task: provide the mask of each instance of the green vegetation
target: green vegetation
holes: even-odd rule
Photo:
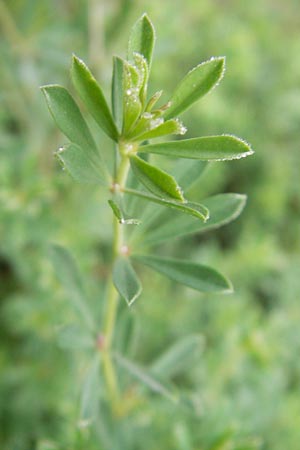
[[[299,305],[299,215],[300,193],[297,176],[299,164],[298,135],[299,112],[298,91],[298,8],[295,1],[285,5],[256,1],[245,4],[232,0],[226,3],[188,0],[183,8],[174,8],[174,2],[68,2],[13,2],[0,2],[2,73],[0,126],[1,162],[0,167],[1,233],[0,256],[1,327],[0,362],[0,443],[3,450],[122,449],[156,448],[185,450],[204,449],[297,449],[299,440]],[[130,26],[146,10],[156,26],[158,37],[153,61],[150,31],[146,47],[138,26],[131,35],[128,54],[131,59],[138,48],[151,68],[148,105],[145,99],[145,84],[139,84],[139,100],[147,113],[172,98],[173,106],[163,112],[165,121],[154,128],[159,136],[183,130],[173,118],[206,92],[200,88],[192,99],[187,76],[185,85],[177,84],[193,66],[213,55],[226,55],[227,73],[219,88],[184,112],[182,119],[189,129],[184,139],[143,145],[143,152],[130,156],[131,167],[144,189],[130,175],[125,204],[104,189],[115,170],[114,143],[123,129],[135,149],[139,142],[154,137],[151,131],[131,126],[141,114],[139,103],[127,111],[125,124],[121,119],[127,106],[119,101],[123,58],[113,58],[113,119],[105,105],[110,86],[111,54],[123,54]],[[131,254],[136,274],[125,256],[116,260],[112,279],[129,304],[144,289],[138,300],[129,309],[125,301],[120,302],[112,354],[104,363],[106,380],[113,380],[108,389],[99,373],[99,354],[105,354],[105,339],[97,334],[105,313],[106,285],[111,265],[112,213],[119,228],[130,229],[130,248],[139,249],[138,255]],[[188,285],[205,290],[195,262],[216,267],[230,277],[236,290],[232,295],[201,293],[171,281],[188,273]],[[60,127],[72,143],[68,143],[50,120],[37,86],[56,82],[68,88],[48,87],[54,108],[59,108],[62,97],[71,110]],[[227,132],[246,138],[257,151],[253,158],[222,163],[201,161],[215,151],[215,159],[231,158],[232,138]],[[89,69],[77,58],[73,57],[72,76],[80,109],[74,108],[72,87],[66,70],[72,51],[88,62]],[[228,282],[214,271],[205,275],[222,290],[228,288]],[[164,156],[183,152],[201,160],[174,160]],[[222,74],[222,58],[212,60],[216,79]],[[247,208],[237,221],[218,229],[240,213],[248,196]],[[86,182],[78,185],[61,170],[61,161],[74,178]],[[121,406],[113,420],[109,405],[121,402]],[[208,143],[196,136],[223,136]],[[95,86],[88,70],[99,80],[104,92]],[[117,370],[118,388],[110,375],[113,366]],[[238,153],[244,142],[235,139]],[[125,64],[134,81],[134,69]],[[105,403],[108,392],[116,397]],[[144,63],[141,59],[134,61],[135,68]],[[185,204],[178,186],[184,187]],[[105,335],[111,334],[109,320]],[[65,248],[74,255],[80,269]]]

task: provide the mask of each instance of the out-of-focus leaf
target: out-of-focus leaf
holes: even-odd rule
[[[112,89],[112,109],[114,118],[117,126],[120,131],[122,127],[123,113],[123,85],[124,67],[123,60],[118,57],[113,57],[113,66]]]
[[[147,370],[136,364],[126,358],[115,352],[114,354],[114,358],[119,365],[124,369],[128,371],[131,375],[140,381],[145,385],[152,391],[156,393],[160,394],[172,401],[177,403],[177,397],[174,393],[158,380],[153,377]]]
[[[116,261],[114,265],[113,272],[113,282],[116,288],[119,293],[126,301],[129,307],[133,303],[140,294],[142,290],[142,287],[138,278],[128,258],[124,257],[119,257]]]
[[[79,109],[73,98],[70,94],[64,87],[57,85],[49,85],[41,87],[42,92],[44,93],[49,110],[59,128],[68,138],[72,142],[78,145],[92,156],[97,155],[97,150],[95,142]]]
[[[155,31],[153,25],[150,20],[147,14],[143,14],[140,19],[139,18],[133,27],[129,38],[128,49],[128,59],[133,59],[134,53],[138,53],[144,56],[147,61],[149,67],[151,66],[153,50],[155,41]]]
[[[216,57],[210,59],[210,60],[202,63],[190,71],[179,84],[175,90],[170,100],[171,105],[167,110],[165,114],[166,119],[177,116],[188,108],[199,99],[213,89],[219,82],[224,74],[225,64],[225,57]]]
[[[232,285],[225,277],[214,269],[210,267],[189,261],[165,258],[158,257],[150,255],[133,255],[132,257],[137,261],[148,266],[175,281],[190,287],[201,292],[221,292],[228,293],[232,292]]]
[[[130,164],[132,169],[134,173],[138,179],[149,191],[158,196],[167,199],[173,199],[177,200],[182,201],[184,200],[181,189],[178,185],[175,179],[170,175],[156,167],[148,163],[142,159],[134,155],[130,156]]]
[[[199,222],[192,218],[182,215],[170,216],[166,218],[159,228],[149,228],[144,237],[145,244],[155,244],[162,241],[198,232],[202,232],[217,228],[230,222],[237,218],[241,213],[245,206],[247,197],[241,194],[228,193],[226,194],[219,194],[203,200],[210,213],[210,217],[208,221],[204,223]]]
[[[81,147],[73,143],[71,143],[66,145],[57,151],[56,155],[62,164],[75,180],[81,183],[86,183],[107,185],[108,183],[107,174],[104,172],[103,165],[101,158],[95,155],[91,158],[89,153],[88,153]]]
[[[77,324],[71,324],[66,326],[65,326],[58,331],[58,344],[61,348],[66,349],[78,350],[81,349],[89,349],[95,347],[95,342],[92,335],[85,329],[81,327]]]
[[[241,139],[231,135],[222,135],[220,136],[209,136],[184,140],[180,140],[147,145],[140,147],[140,152],[152,153],[175,157],[208,161],[221,161],[237,159],[252,155],[254,153],[249,144]]]
[[[73,54],[71,74],[74,85],[83,102],[97,123],[110,138],[116,141],[118,140],[118,132],[109,108],[101,88],[84,62]]]
[[[83,382],[80,403],[80,415],[79,426],[83,428],[89,426],[96,418],[99,405],[100,392],[101,388],[100,381],[100,354],[96,354],[89,367],[86,373],[85,378]]]
[[[209,217],[209,210],[204,205],[190,202],[183,203],[156,197],[152,195],[139,191],[133,189],[125,188],[124,193],[138,197],[150,202],[156,203],[170,208],[176,209],[182,212],[195,217],[202,220],[202,221],[206,221]]]
[[[154,361],[150,367],[150,372],[154,375],[165,378],[173,377],[181,373],[187,372],[199,358],[200,353],[203,349],[203,337],[200,335],[189,335],[177,341],[173,345]]]
[[[79,315],[80,318],[84,320],[88,327],[93,330],[95,327],[93,317],[87,306],[86,297],[82,279],[75,261],[69,251],[63,247],[58,245],[51,245],[49,252],[52,263],[56,274],[68,295],[72,305]]]
[[[208,164],[206,161],[184,160],[186,161],[179,160],[174,168],[173,174],[185,191],[191,188],[191,186],[195,184],[199,179],[202,175]]]

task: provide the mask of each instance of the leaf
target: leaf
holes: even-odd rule
[[[73,55],[71,71],[71,74],[74,85],[83,102],[97,123],[106,134],[115,141],[118,141],[118,132],[112,116],[104,96],[102,90],[90,71],[83,61]]]
[[[68,294],[72,305],[78,314],[80,318],[84,320],[88,327],[92,330],[95,328],[93,317],[88,308],[86,302],[86,296],[82,279],[75,261],[69,251],[63,247],[58,245],[51,245],[49,252],[51,260],[57,276],[59,280]]]
[[[199,360],[199,356],[203,349],[203,336],[199,335],[190,335],[181,339],[176,342],[158,358],[154,361],[150,367],[150,371],[153,375],[167,378],[177,376],[178,374],[186,372],[194,365],[195,361]]]
[[[150,227],[144,238],[144,242],[148,244],[156,244],[160,242],[182,236],[192,234],[199,232],[204,232],[224,225],[236,219],[242,212],[245,206],[247,197],[245,195],[228,193],[213,196],[203,200],[210,213],[210,219],[205,223],[197,221],[194,219],[184,215],[170,216],[164,220],[160,227]]]
[[[147,92],[148,83],[149,71],[146,59],[145,60],[144,56],[138,53],[134,53],[133,58],[134,56],[134,65],[139,75],[139,96],[141,103],[144,109],[144,107],[146,102]]]
[[[118,57],[113,57],[113,66],[112,89],[112,109],[114,118],[117,126],[120,131],[122,127],[123,115],[123,85],[124,67],[123,60]]]
[[[74,350],[95,348],[95,342],[91,334],[77,324],[71,324],[61,328],[58,332],[58,344],[60,348],[67,349],[72,349]]]
[[[80,404],[80,419],[79,426],[86,427],[90,425],[95,419],[97,415],[99,403],[100,395],[100,358],[99,354],[96,354],[89,367],[86,374],[83,382],[82,389]]]
[[[206,161],[185,160],[187,161],[178,160],[176,165],[174,169],[174,176],[183,187],[186,191],[192,187],[199,179],[202,175],[208,164]]]
[[[153,202],[170,208],[176,209],[180,211],[198,218],[205,221],[209,218],[209,210],[203,205],[189,202],[183,203],[156,197],[152,195],[139,191],[133,189],[125,188],[124,193],[136,196],[142,198],[147,201]]]
[[[177,184],[176,180],[170,175],[163,171],[148,163],[142,159],[134,155],[130,156],[130,164],[132,169],[134,173],[138,179],[149,191],[158,196],[162,198],[173,199],[181,201],[185,200],[184,199],[181,189]]]
[[[97,155],[97,150],[96,145],[86,123],[81,114],[80,110],[72,97],[64,87],[56,85],[41,86],[42,91],[45,96],[47,104],[51,114],[60,130],[67,136],[70,141],[76,144],[92,156]]]
[[[172,119],[166,121],[155,127],[153,129],[147,130],[137,135],[136,136],[133,132],[132,136],[132,140],[137,140],[142,141],[159,137],[166,135],[173,134],[178,134],[183,135],[186,131],[186,129],[180,121],[176,119]]]
[[[142,105],[140,97],[140,77],[137,69],[126,61],[123,62],[124,66],[123,89],[124,94],[123,103],[123,121],[122,134],[125,135],[129,134],[139,117],[142,110]]]
[[[108,202],[115,216],[118,220],[120,224],[134,225],[138,225],[142,222],[141,221],[137,219],[133,219],[129,218],[125,219],[125,216],[119,205],[114,201],[110,199],[109,198]]]
[[[140,19],[136,22],[132,28],[129,39],[128,48],[128,59],[133,59],[134,53],[138,53],[144,56],[147,61],[149,67],[151,66],[153,50],[155,41],[155,31],[152,23],[147,15],[143,14]]]
[[[133,303],[140,294],[142,290],[142,287],[138,278],[128,258],[124,257],[119,257],[116,261],[114,265],[113,272],[113,282],[115,287],[119,293],[126,301],[129,307]]]
[[[216,57],[200,64],[189,72],[178,85],[170,99],[171,105],[166,112],[165,117],[169,118],[177,116],[190,107],[194,103],[214,88],[222,78],[225,70],[225,57]]]
[[[172,219],[176,220],[177,216],[171,213],[170,210],[163,208],[158,208],[153,204],[149,204],[147,208],[143,208],[141,213],[142,225],[138,230],[137,227],[131,235],[131,241],[136,240],[137,236],[145,235],[147,240],[147,230],[154,231],[159,231],[161,227],[164,227],[165,221]],[[208,163],[203,161],[185,160],[185,161],[180,160],[176,165],[173,173],[180,186],[183,186],[185,192],[199,180]],[[191,223],[194,223],[193,219]]]
[[[211,161],[222,161],[242,158],[253,154],[254,153],[249,144],[237,137],[230,135],[223,135],[219,136],[211,136],[182,140],[146,145],[139,148],[140,152],[152,153],[175,157]]]
[[[175,281],[190,287],[201,292],[217,292],[232,293],[232,288],[231,283],[222,275],[214,269],[207,266],[192,262],[183,260],[171,259],[147,255],[131,255],[135,260],[143,264],[148,266]]]
[[[134,363],[126,358],[125,358],[118,353],[114,351],[114,358],[121,367],[126,370],[133,376],[140,381],[154,392],[162,395],[175,403],[177,400],[177,398],[173,392],[162,384],[161,382],[157,380],[143,368]]]
[[[96,157],[96,155],[91,158],[89,154],[84,149],[73,143],[64,146],[55,153],[57,157],[62,164],[76,181],[82,183],[99,184],[106,185],[108,184],[107,175],[104,171],[100,156]]]

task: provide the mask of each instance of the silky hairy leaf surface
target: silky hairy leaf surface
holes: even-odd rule
[[[220,81],[223,75],[225,67],[225,57],[216,57],[210,59],[210,60],[202,63],[190,71],[179,84],[175,90],[170,100],[171,105],[167,110],[165,114],[166,119],[177,116],[183,112],[203,96],[213,89]]]
[[[133,59],[134,53],[138,53],[144,56],[147,61],[149,68],[151,65],[153,52],[155,40],[155,31],[153,25],[148,17],[145,13],[134,25],[131,30],[128,46],[128,59]]]
[[[166,142],[141,146],[139,152],[159,154],[168,156],[209,161],[221,161],[239,159],[253,154],[254,153],[249,144],[242,140],[232,135],[223,135],[219,136],[211,136]]]
[[[119,257],[115,262],[113,269],[113,282],[116,288],[119,293],[126,301],[129,306],[133,303],[140,294],[142,290],[142,287],[138,278],[128,258],[124,257]]]
[[[108,185],[107,175],[104,171],[101,157],[93,154],[92,157],[84,149],[73,143],[64,146],[55,153],[57,157],[70,174],[77,182],[84,183]]]
[[[171,208],[176,209],[182,212],[193,216],[205,222],[209,217],[209,211],[205,206],[201,204],[191,203],[188,202],[184,203],[174,201],[161,198],[139,191],[133,189],[125,188],[124,193],[141,198],[147,201],[155,203]]]
[[[175,179],[170,175],[145,161],[134,155],[130,157],[130,164],[132,169],[134,173],[138,179],[149,191],[158,196],[164,198],[169,199],[173,199],[177,200],[182,201],[184,200],[181,189],[178,185]]]
[[[70,141],[78,145],[88,153],[92,155],[97,155],[97,150],[96,145],[87,125],[78,107],[70,93],[63,87],[58,85],[51,85],[47,86],[43,86],[41,89],[45,96],[47,104],[51,114],[60,130],[67,136]]]
[[[183,134],[186,130],[182,123],[175,119],[171,119],[162,123],[156,127],[152,129],[148,130],[136,135],[133,135],[132,138],[134,140],[138,140],[142,141],[159,137],[166,135],[173,134]]]
[[[72,61],[71,74],[74,85],[83,102],[94,119],[106,134],[112,139],[116,141],[118,140],[118,132],[109,108],[101,88],[84,62],[74,55]]]
[[[112,88],[112,110],[114,119],[118,128],[121,132],[123,117],[123,85],[124,67],[124,63],[122,59],[118,57],[113,57],[113,65]]]
[[[231,284],[224,276],[214,269],[210,267],[189,261],[165,258],[158,257],[150,255],[133,255],[134,259],[143,264],[148,266],[171,279],[201,292],[232,292],[232,288]]]

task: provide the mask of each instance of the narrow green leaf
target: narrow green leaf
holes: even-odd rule
[[[253,154],[254,153],[249,144],[237,137],[230,135],[222,135],[220,136],[211,136],[166,142],[151,144],[140,147],[140,152],[152,153],[182,158],[203,160],[210,161],[221,161],[239,159]]]
[[[154,93],[153,95],[149,100],[145,108],[145,112],[151,112],[151,111],[162,95],[163,93],[163,91],[162,90]]]
[[[165,117],[169,118],[177,116],[210,91],[219,83],[223,76],[225,68],[225,57],[215,57],[217,58],[212,58],[208,61],[202,63],[190,71],[179,84],[175,90],[173,95],[170,100],[171,105],[166,112]]]
[[[97,150],[96,145],[86,123],[81,114],[80,110],[72,97],[64,87],[57,85],[47,85],[40,88],[45,96],[48,107],[57,125],[60,129],[70,140],[72,142],[78,145],[91,155],[97,155]]]
[[[65,326],[58,331],[58,344],[60,348],[67,349],[75,350],[84,349],[90,349],[95,347],[95,342],[92,335],[84,328],[76,324],[72,324]]]
[[[136,123],[142,111],[142,103],[140,97],[140,76],[137,70],[134,66],[130,64],[126,61],[124,61],[123,94],[124,92],[123,105],[123,121],[122,134],[127,136],[130,132],[133,127]]]
[[[99,406],[100,394],[101,387],[100,384],[100,358],[99,354],[96,354],[89,367],[85,375],[83,382],[80,403],[80,417],[79,426],[86,427],[92,424],[95,420],[97,416]]]
[[[172,176],[152,165],[135,155],[130,156],[130,164],[132,169],[134,173],[138,179],[149,191],[158,196],[162,198],[179,200],[180,201],[184,201],[181,188],[178,185],[176,181]]]
[[[84,320],[89,329],[93,330],[95,327],[93,317],[87,306],[86,297],[83,282],[76,263],[69,251],[63,247],[58,245],[51,245],[49,252],[51,260],[57,276],[59,280],[68,294],[72,305],[78,314],[80,318]]]
[[[114,351],[114,358],[119,365],[124,369],[128,371],[132,376],[140,381],[145,385],[152,391],[158,394],[160,394],[172,401],[177,403],[177,396],[169,389],[163,384],[152,376],[147,370],[120,355],[120,354]]]
[[[110,199],[109,198],[108,202],[115,216],[118,220],[120,224],[133,225],[138,225],[142,222],[140,220],[136,219],[129,218],[125,218],[125,214],[123,212],[120,206],[114,201]]]
[[[209,216],[209,210],[203,205],[189,202],[183,203],[156,197],[152,195],[139,191],[133,189],[125,188],[124,193],[138,197],[150,202],[156,203],[170,208],[176,209],[182,212],[193,216],[204,221],[208,220]]]
[[[139,97],[143,108],[145,107],[147,92],[148,83],[149,71],[146,59],[145,60],[144,56],[138,53],[134,53],[134,64],[137,71],[139,75]]]
[[[144,56],[147,61],[149,67],[151,66],[153,50],[154,46],[155,38],[155,31],[153,25],[148,17],[145,13],[134,25],[131,31],[128,46],[128,60],[133,59],[134,53],[138,53]]]
[[[232,287],[230,282],[222,275],[214,269],[207,266],[192,262],[183,260],[171,259],[147,255],[133,255],[132,257],[137,261],[148,266],[175,281],[190,287],[201,292],[221,292],[228,293],[232,292]]]
[[[174,134],[176,135],[177,134],[181,135],[185,133],[186,129],[180,121],[176,119],[172,119],[166,121],[155,127],[149,130],[147,130],[137,135],[132,134],[132,139],[135,140],[142,141],[159,137],[166,135]]]
[[[203,200],[210,213],[210,219],[206,223],[202,223],[188,216],[181,215],[165,217],[163,222],[160,227],[150,227],[143,239],[145,243],[153,245],[163,241],[199,232],[203,232],[220,227],[236,219],[242,212],[245,206],[247,197],[245,195],[228,193],[213,196]]]
[[[129,307],[133,303],[140,294],[142,290],[142,287],[138,278],[128,258],[124,257],[119,257],[116,261],[114,265],[113,272],[113,282],[116,288],[119,293],[126,301]]]
[[[66,145],[58,150],[56,153],[58,159],[70,174],[77,182],[84,183],[98,184],[107,185],[108,183],[107,175],[104,171],[102,161],[100,156],[95,155],[91,158],[89,153],[87,153],[84,149],[73,143]]]
[[[150,367],[151,374],[165,378],[177,376],[178,374],[187,372],[199,358],[201,352],[202,352],[204,343],[202,335],[189,335],[177,341],[173,345],[154,361]]]
[[[118,129],[121,131],[123,118],[123,87],[124,67],[124,63],[122,59],[118,57],[113,57],[113,66],[112,89],[112,106],[113,116],[115,120]]]
[[[83,102],[97,123],[108,136],[116,142],[118,139],[118,132],[109,108],[101,88],[84,62],[74,55],[73,55],[71,71],[71,74],[74,85]]]
[[[164,226],[165,222],[171,219],[176,220],[177,216],[172,213],[169,209],[161,208],[157,208],[155,204],[148,204],[147,208],[142,209],[141,217],[142,225],[138,229],[136,228],[130,237],[131,242],[136,241],[142,235],[147,237],[147,230],[154,231],[158,231]],[[200,178],[208,163],[203,161],[187,160],[180,160],[176,165],[173,173],[180,186],[182,186],[186,193],[198,180]]]

